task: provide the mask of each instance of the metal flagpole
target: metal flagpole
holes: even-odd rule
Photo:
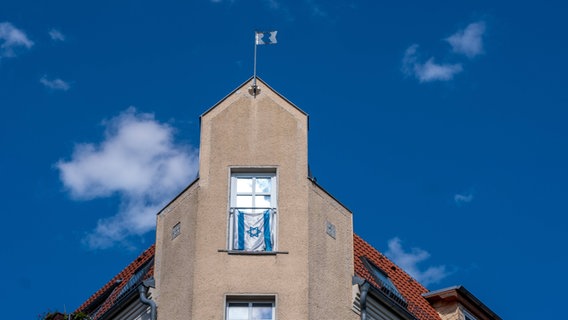
[[[257,53],[257,51],[258,44],[257,43],[258,39],[258,35],[256,31],[255,30],[254,45],[254,54],[253,73],[253,77],[252,94],[255,98],[257,94],[256,74]]]

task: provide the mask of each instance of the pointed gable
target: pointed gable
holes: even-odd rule
[[[287,157],[295,157],[300,162],[304,163],[307,171],[307,141],[308,119],[307,114],[273,89],[260,79],[257,80],[258,91],[256,95],[251,94],[250,89],[253,84],[253,79],[249,79],[234,90],[211,108],[201,115],[200,120],[201,127],[200,142],[200,178],[204,178],[202,183],[207,184],[208,180],[207,173],[217,165],[223,164],[228,166],[232,164],[258,166],[263,164],[271,165],[279,162]]]
[[[200,118],[202,118],[214,110],[218,107],[224,104],[225,102],[235,98],[236,95],[243,93],[247,93],[251,95],[249,90],[251,87],[253,82],[253,78],[251,77],[240,85],[235,89],[224,97],[201,115]],[[259,94],[270,94],[277,97],[307,117],[309,115],[301,109],[290,101],[267,84],[261,78],[257,77],[257,86],[260,89]]]

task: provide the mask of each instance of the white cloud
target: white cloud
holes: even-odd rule
[[[435,62],[433,58],[428,59],[426,62],[422,63],[418,61],[418,56],[417,51],[419,45],[415,44],[406,49],[403,59],[403,72],[408,75],[416,78],[421,82],[444,81],[452,80],[455,75],[463,71],[462,64],[439,64]]]
[[[427,63],[421,64],[418,63],[414,65],[415,73],[420,82],[443,81],[447,81],[453,79],[454,76],[459,73],[463,70],[461,64],[439,64],[435,63],[433,58],[431,58],[425,62]]]
[[[436,63],[432,56],[424,62],[419,61],[417,51],[419,45],[415,44],[406,49],[403,59],[403,65],[402,69],[405,74],[416,78],[421,82],[444,81],[452,80],[456,75],[463,71],[462,63]],[[485,31],[485,22],[479,21],[470,24],[464,29],[457,32],[444,40],[450,44],[453,52],[461,54],[471,58],[483,53],[483,45],[482,38]]]
[[[50,37],[50,38],[55,41],[65,41],[66,37],[60,31],[56,29],[52,29],[48,32]]]
[[[152,114],[138,112],[132,107],[105,123],[105,139],[98,144],[88,143],[76,145],[70,161],[60,160],[56,165],[60,172],[60,179],[73,197],[82,200],[118,195],[121,203],[116,215],[99,220],[95,229],[84,239],[91,248],[106,248],[126,241],[130,236],[143,234],[155,228],[155,215],[169,200],[196,176],[198,165],[198,152],[190,146],[174,143],[174,130],[170,125],[158,122]]]
[[[440,281],[444,278],[449,275],[445,265],[436,266],[432,266],[423,271],[419,269],[418,264],[429,258],[430,254],[425,250],[418,248],[412,248],[409,253],[403,249],[399,238],[396,237],[388,241],[388,251],[384,254],[388,257],[396,264],[408,273],[412,277],[425,286],[429,284],[436,283]]]
[[[472,193],[467,193],[465,194],[455,194],[454,197],[454,202],[459,206],[470,202],[473,201],[474,197]]]
[[[478,55],[483,53],[483,43],[482,38],[485,31],[485,22],[480,21],[473,23],[469,24],[464,30],[460,30],[454,34],[449,37],[445,39],[451,46],[453,51],[454,52],[466,55],[467,57],[472,58]]]
[[[321,17],[325,17],[329,14],[322,9],[320,5],[319,5],[313,0],[306,0],[306,3],[309,7],[312,13],[312,15]]]
[[[8,22],[2,22],[0,25],[0,58],[5,57],[11,57],[15,56],[15,49],[20,47],[24,47],[28,49],[32,47],[34,43],[30,40],[29,40],[27,36],[22,30],[18,29]]]
[[[58,78],[50,80],[45,76],[41,77],[39,82],[49,89],[66,91],[70,89],[70,84],[67,82],[63,80]]]

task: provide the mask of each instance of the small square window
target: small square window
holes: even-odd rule
[[[326,233],[334,239],[336,239],[336,229],[335,225],[328,221],[326,223]]]
[[[171,236],[172,241],[174,239],[178,236],[179,236],[181,232],[181,228],[180,223],[179,221],[177,224],[172,227]]]

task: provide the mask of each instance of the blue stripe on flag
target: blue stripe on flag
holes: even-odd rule
[[[270,210],[266,210],[264,213],[264,224],[263,228],[264,230],[264,234],[265,250],[268,251],[272,251],[271,235],[270,222]]]
[[[245,230],[244,213],[238,211],[237,217],[238,219],[238,237],[237,250],[244,250]]]

